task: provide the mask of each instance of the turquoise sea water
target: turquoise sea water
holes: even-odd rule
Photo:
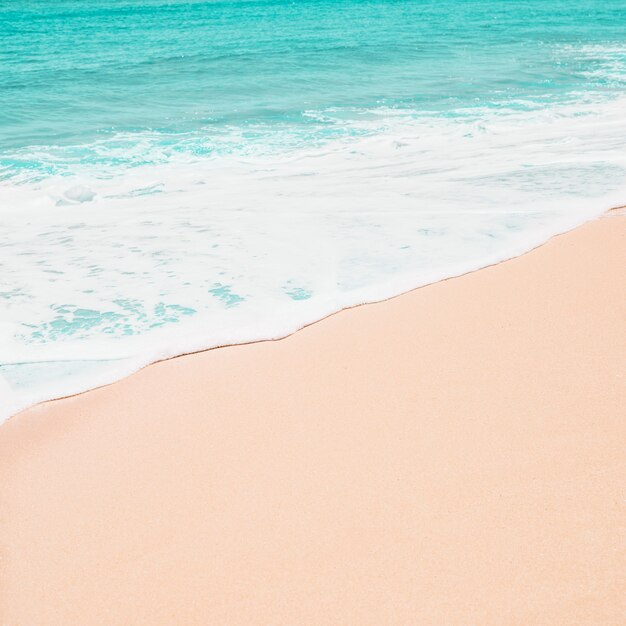
[[[109,381],[153,359],[213,345],[280,335],[343,306],[379,298],[518,254],[621,200],[626,178],[626,0],[292,0],[0,0],[0,397],[9,408]]]
[[[248,144],[323,140],[348,133],[343,120],[365,116],[371,108],[390,107],[448,114],[460,107],[502,107],[518,101],[543,103],[569,99],[586,91],[621,92],[625,86],[626,1],[622,0],[413,0],[184,1],[156,0],[6,0],[0,2],[1,84],[0,141],[4,178],[26,169],[43,174],[69,171],[79,157],[114,166],[148,162],[179,152],[202,156],[251,148]],[[148,154],[125,155],[114,138],[117,133],[139,134],[152,132]],[[54,148],[53,154],[37,159],[25,146]],[[109,140],[110,146],[94,152],[92,142]]]

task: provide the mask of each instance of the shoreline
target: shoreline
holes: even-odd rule
[[[626,205],[617,205],[606,210],[598,216],[589,218],[582,223],[558,232],[552,235],[547,239],[514,256],[493,262],[486,265],[403,290],[395,294],[376,300],[368,300],[344,307],[317,318],[279,336],[232,343],[226,343],[213,346],[200,348],[175,354],[154,360],[139,366],[130,368],[126,373],[82,390],[61,394],[47,399],[23,403],[14,400],[10,407],[16,406],[20,407],[15,410],[11,407],[5,417],[0,416],[0,426],[6,421],[41,405],[82,395],[98,389],[109,387],[147,368],[157,364],[179,358],[215,350],[259,343],[281,341],[300,331],[334,316],[360,307],[385,303],[432,285],[464,277],[502,264],[530,253],[547,244],[554,239],[560,237],[580,228],[589,223],[607,216],[620,215],[626,209]]]
[[[626,276],[626,216],[618,209],[507,261],[416,289],[377,303],[343,309],[284,338],[206,350],[157,362],[118,382],[19,412],[0,426],[0,499],[3,503],[0,603],[8,623],[31,624],[310,623],[619,624],[626,610],[619,583],[626,574],[626,562],[619,549],[624,517],[624,462],[626,389],[624,379]]]

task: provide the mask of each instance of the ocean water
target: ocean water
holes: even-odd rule
[[[34,402],[81,391],[116,379],[156,359],[214,346],[281,336],[343,307],[375,300],[509,258],[626,201],[626,0],[0,0],[0,418]]]

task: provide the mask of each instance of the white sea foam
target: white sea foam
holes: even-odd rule
[[[0,414],[6,416],[34,402],[78,392],[119,378],[152,361],[213,346],[280,337],[343,307],[385,298],[440,279],[470,271],[522,253],[625,200],[626,160],[622,142],[626,134],[626,97],[518,110],[475,110],[449,117],[414,115],[407,111],[377,110],[354,124],[355,136],[307,149],[203,158],[181,155],[149,160],[151,164],[117,170],[86,164],[71,176],[51,176],[18,184],[13,180],[0,185]]]

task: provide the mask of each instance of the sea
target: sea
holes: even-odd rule
[[[626,0],[0,0],[0,419],[32,404],[110,383],[154,361],[212,347],[281,337],[345,307],[389,298],[402,292],[514,257],[626,201]]]

